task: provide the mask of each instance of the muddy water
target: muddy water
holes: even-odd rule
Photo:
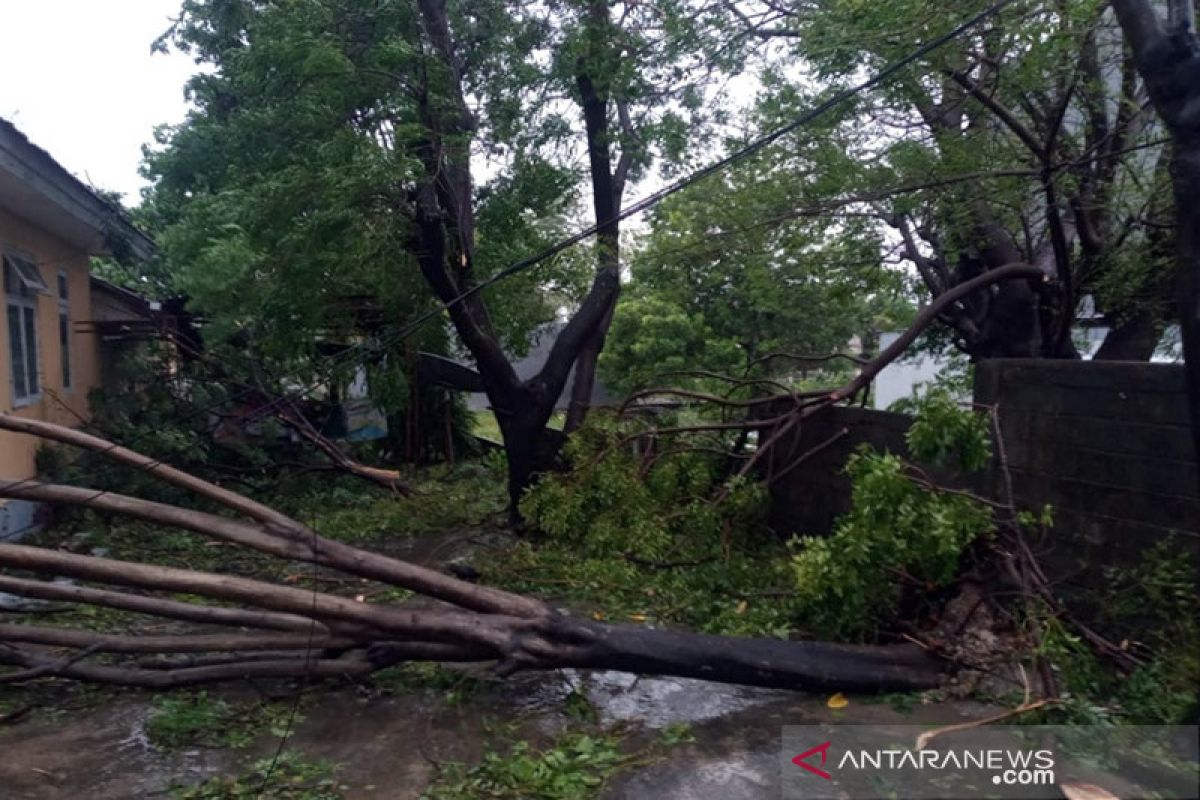
[[[627,674],[568,672],[523,676],[452,705],[426,693],[379,698],[350,689],[310,696],[288,746],[311,759],[324,759],[340,765],[337,775],[349,798],[400,800],[419,797],[441,763],[476,761],[488,748],[501,748],[518,738],[546,740],[566,724],[561,702],[572,689],[586,695],[597,709],[601,724],[631,723],[646,730],[645,738],[670,724],[689,723],[696,740],[672,750],[668,759],[618,777],[605,789],[606,800],[719,798],[733,800],[777,797],[780,726],[832,721],[949,723],[984,716],[988,710],[970,703],[921,706],[907,714],[853,697],[848,708],[832,712],[820,697],[670,678],[639,678]],[[165,796],[171,784],[193,783],[211,775],[243,772],[250,763],[274,752],[278,740],[267,736],[242,752],[202,749],[163,754],[150,745],[144,734],[148,703],[132,701],[54,721],[32,721],[0,732],[0,800],[48,800],[61,798],[107,800]]]
[[[104,709],[61,720],[30,722],[0,732],[0,800],[111,798],[133,798],[150,797],[163,790],[173,780],[190,783],[224,772],[233,766],[233,754],[217,751],[190,750],[169,754],[161,753],[151,746],[145,737],[145,724],[149,708],[146,703],[113,704]]]
[[[848,709],[828,710],[824,697],[682,679],[639,677],[622,673],[566,671],[523,675],[454,703],[420,692],[389,697],[351,689],[325,691],[309,696],[286,747],[310,759],[322,759],[339,765],[336,775],[351,800],[416,800],[445,762],[475,763],[488,749],[501,749],[520,738],[544,743],[568,723],[563,702],[572,691],[585,695],[596,709],[601,726],[624,723],[645,731],[631,742],[652,740],[660,729],[677,724],[689,724],[696,741],[672,749],[668,759],[618,777],[606,787],[603,800],[691,800],[698,797],[737,800],[778,797],[778,750],[781,725],[836,721],[950,723],[987,716],[988,708],[964,703],[920,706],[908,715],[852,696]],[[144,732],[151,705],[147,695],[135,695],[100,709],[0,728],[0,800],[124,800],[169,797],[170,786],[196,783],[214,775],[239,774],[278,749],[279,739],[267,735],[241,751],[195,749],[165,753],[150,745]],[[398,545],[396,554],[422,564],[442,564],[490,544],[474,534],[416,538]]]

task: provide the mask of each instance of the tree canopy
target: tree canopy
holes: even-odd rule
[[[568,428],[580,422],[600,349],[607,382],[621,391],[647,386],[662,372],[704,369],[736,373],[772,351],[828,354],[905,322],[917,307],[986,271],[1014,263],[1036,264],[1049,280],[1004,282],[954,304],[942,315],[941,336],[971,356],[1077,357],[1071,333],[1079,314],[1095,310],[1111,329],[1100,356],[1147,359],[1170,320],[1172,202],[1166,192],[1166,147],[1116,19],[1100,0],[1009,6],[898,73],[757,154],[695,184],[656,209],[644,230],[621,229],[617,217],[634,183],[648,187],[751,142],[829,97],[834,91],[907,55],[986,6],[974,1],[954,16],[928,0],[793,2],[682,0],[652,3],[551,0],[536,3],[355,0],[189,0],[161,44],[190,52],[202,67],[188,88],[195,107],[184,124],[162,130],[145,163],[154,185],[140,213],[161,233],[168,280],[209,320],[210,330],[301,378],[321,371],[316,342],[366,341],[375,363],[410,364],[417,348],[474,360],[520,474],[533,473],[536,459],[512,453],[513,442],[537,440],[572,367],[577,380]],[[535,378],[517,378],[510,365],[537,326],[557,317],[570,320]],[[591,246],[566,250],[477,293],[489,276],[589,223],[598,224]],[[409,322],[442,304],[441,322],[410,329]],[[375,382],[404,396],[404,379]]]

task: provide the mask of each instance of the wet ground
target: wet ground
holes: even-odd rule
[[[948,724],[987,716],[993,709],[967,702],[920,705],[901,711],[877,699],[851,696],[848,707],[832,711],[822,696],[677,679],[565,670],[556,673],[522,674],[451,701],[428,690],[402,691],[388,696],[356,687],[316,690],[306,696],[285,748],[308,759],[338,764],[336,775],[346,797],[355,800],[408,800],[418,798],[446,762],[476,763],[489,749],[502,751],[519,738],[542,744],[572,723],[565,701],[573,691],[585,696],[595,711],[597,728],[625,725],[633,731],[626,745],[636,750],[670,726],[689,725],[694,741],[674,746],[663,759],[612,778],[602,793],[603,800],[691,800],[696,797],[735,800],[778,797],[781,726],[832,722]],[[38,713],[15,725],[0,726],[0,800],[123,800],[170,797],[171,786],[195,784],[215,775],[236,775],[280,749],[279,736],[264,735],[241,750],[203,748],[163,751],[151,744],[145,729],[154,704],[152,695],[132,692],[113,702],[53,715]],[[457,534],[415,538],[394,543],[388,552],[421,564],[441,567],[504,540],[469,531]],[[258,699],[245,687],[238,689],[209,689],[210,694],[237,699]]]
[[[519,676],[503,686],[452,704],[427,693],[389,697],[369,696],[350,688],[307,697],[302,718],[296,725],[287,749],[340,765],[336,775],[348,798],[400,800],[419,797],[442,762],[475,762],[487,748],[501,748],[515,738],[547,739],[566,724],[562,700],[574,689],[589,698],[603,726],[626,722],[650,734],[671,725],[689,723],[695,741],[674,747],[663,760],[618,776],[604,789],[605,800],[721,798],[725,800],[778,797],[780,729],[784,725],[838,721],[951,723],[986,716],[988,709],[971,703],[920,705],[902,712],[886,703],[852,696],[848,708],[829,710],[823,697],[678,679],[640,678],[622,673],[570,673]],[[150,703],[143,697],[57,719],[35,719],[0,731],[0,797],[4,800],[48,800],[61,798],[107,800],[166,796],[172,784],[197,782],[212,775],[237,773],[277,748],[279,739],[266,735],[244,750],[192,749],[166,754],[150,744],[144,732]]]

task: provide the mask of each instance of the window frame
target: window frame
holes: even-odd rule
[[[32,265],[40,278],[40,271],[35,262],[23,255],[5,252],[3,259],[3,284],[4,302],[9,335],[8,357],[10,362],[11,398],[14,409],[38,403],[43,398],[38,320],[38,297],[42,292],[30,287],[29,277],[17,264]],[[18,393],[18,364],[16,344],[12,339],[14,311],[16,320],[15,331],[20,340],[21,354],[20,367],[25,388],[23,395]],[[28,319],[32,318],[32,331]],[[45,283],[41,280],[40,284],[44,289]]]
[[[58,329],[60,352],[61,389],[68,394],[73,387],[73,369],[71,324],[70,313],[69,278],[65,271],[60,270],[57,275],[58,279]]]
[[[49,295],[50,293],[35,259],[23,253],[12,251],[7,251],[2,255],[5,262],[5,272],[11,269],[13,274],[20,282],[26,293],[43,294]],[[7,277],[6,273],[6,294],[8,294]]]

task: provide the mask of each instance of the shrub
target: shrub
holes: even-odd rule
[[[823,636],[858,638],[868,634],[878,622],[894,613],[899,594],[899,579],[918,581],[931,588],[946,584],[955,575],[962,552],[981,534],[992,529],[991,509],[967,496],[942,492],[912,480],[901,457],[864,448],[850,458],[846,470],[853,482],[851,510],[840,518],[831,537],[801,537],[793,564],[798,595],[796,609],[804,629]],[[920,461],[977,471],[990,459],[986,419],[960,408],[945,394],[933,393],[917,404],[918,414],[907,436],[910,449]]]

